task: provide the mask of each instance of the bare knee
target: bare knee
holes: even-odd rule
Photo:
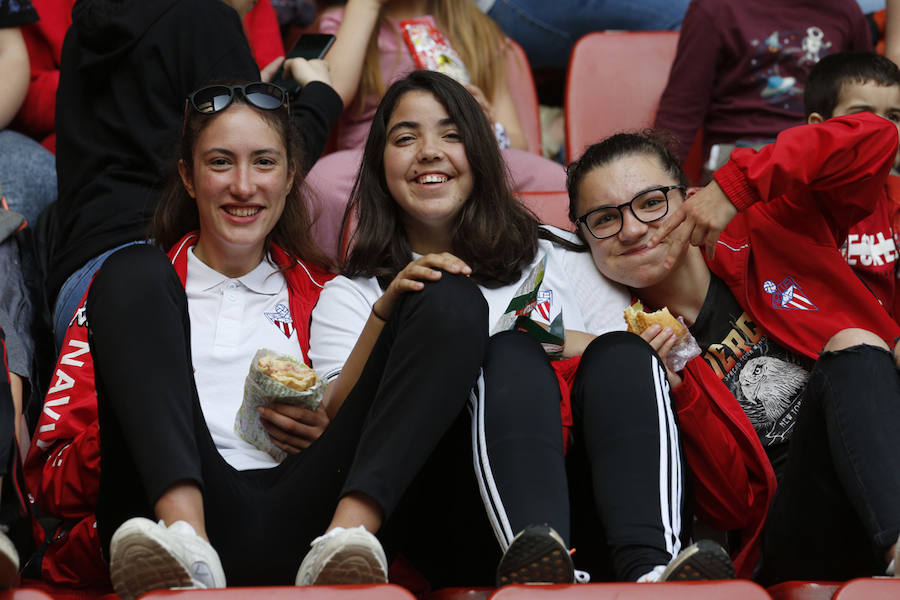
[[[830,338],[824,347],[824,351],[829,351],[833,352],[860,345],[867,345],[889,350],[888,344],[876,334],[870,331],[857,328],[848,328],[838,332]]]

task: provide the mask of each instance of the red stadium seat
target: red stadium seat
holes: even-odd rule
[[[789,581],[768,588],[767,591],[773,600],[832,600],[835,593],[842,584],[833,582]]]
[[[568,215],[569,199],[566,191],[536,191],[516,193],[519,199],[538,219],[540,223],[554,226],[571,231],[575,230],[574,225],[569,219]]]
[[[697,582],[683,583],[612,583],[557,585],[512,585],[501,588],[491,596],[491,600],[690,600],[719,599],[726,598],[730,600],[770,600],[765,590],[756,584],[745,580]]]
[[[527,57],[521,46],[514,41],[510,39],[507,40],[510,51],[508,55],[506,67],[509,91],[513,100],[520,123],[528,143],[528,151],[540,155],[542,151],[542,140],[538,98],[535,84]]]
[[[642,31],[638,32],[596,32],[585,35],[574,46],[570,59],[566,82],[565,103],[566,137],[566,155],[569,162],[579,158],[586,147],[614,133],[629,130],[638,130],[652,126],[676,51],[679,33],[675,31]],[[685,165],[689,178],[696,183],[701,161],[698,144],[701,138],[699,133]]]
[[[14,589],[0,591],[0,600],[53,600],[53,598],[42,591],[26,588],[20,588]]]
[[[894,578],[864,578],[850,581],[841,586],[833,597],[833,600],[895,600],[900,598],[900,579]]]
[[[296,587],[294,586],[278,587],[231,588],[207,590],[164,590],[151,592],[140,597],[145,600],[162,600],[170,598],[174,600],[241,600],[249,598],[256,600],[415,600],[414,596],[402,587],[390,584],[356,585]]]
[[[453,587],[455,588],[445,588],[431,592],[423,596],[422,600],[487,600],[495,590],[491,588],[480,587],[474,588]]]

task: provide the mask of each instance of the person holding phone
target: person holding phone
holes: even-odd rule
[[[305,60],[322,59],[327,53],[336,38],[333,34],[305,33],[300,35],[297,41],[285,57],[285,63],[299,57]],[[271,81],[293,94],[298,93],[301,88],[299,83],[289,75],[290,64],[285,64],[277,74]]]
[[[29,484],[45,512],[58,518],[39,539],[48,545],[38,564],[41,578],[64,585],[108,586],[108,577],[100,556],[94,513],[99,468],[96,452],[95,413],[71,409],[76,399],[94,404],[90,386],[79,396],[86,336],[65,340],[68,330],[83,325],[85,291],[101,263],[118,248],[145,240],[150,219],[165,183],[165,174],[174,167],[170,157],[183,128],[185,98],[192,90],[217,79],[259,80],[261,76],[244,33],[241,17],[253,3],[245,0],[170,0],[148,3],[141,0],[128,0],[117,7],[100,0],[78,0],[73,9],[73,19],[63,51],[57,120],[57,163],[60,197],[45,219],[48,239],[46,285],[50,296],[59,360],[74,356],[75,363],[60,366],[76,383],[72,395],[51,385],[44,402],[53,402],[70,395],[73,403],[61,402],[37,428],[29,465]],[[296,59],[289,62],[291,73],[306,84],[301,94],[291,99],[291,118],[298,128],[303,150],[301,170],[306,172],[324,148],[330,129],[343,108],[339,97],[331,87],[326,63]],[[56,468],[55,452],[68,444],[71,470]],[[84,442],[85,454],[78,452]]]
[[[79,0],[72,9],[72,21],[62,53],[56,121],[59,199],[48,222],[50,245],[46,282],[58,348],[94,272],[114,249],[143,239],[161,189],[171,152],[181,130],[183,101],[187,94],[201,85],[223,79],[266,80],[281,62],[272,63],[262,75],[252,55],[241,20],[254,4],[251,0],[167,0],[149,3],[139,0],[128,0],[116,8],[103,0]],[[307,85],[294,101],[293,118],[298,122],[306,151],[303,168],[307,171],[324,149],[330,129],[343,108],[331,85],[326,63],[296,59],[287,63],[292,76]]]
[[[337,39],[326,60],[331,65],[333,85],[348,108],[339,120],[334,138],[336,152],[326,155],[311,172],[307,182],[319,207],[319,219],[316,224],[317,238],[323,240],[323,250],[337,256],[342,214],[347,203],[354,174],[360,163],[363,146],[378,103],[388,85],[416,68],[432,68],[424,65],[454,63],[452,71],[474,96],[494,129],[496,139],[510,174],[514,191],[564,190],[565,176],[562,166],[527,150],[527,144],[507,78],[510,70],[506,66],[514,59],[502,31],[469,0],[454,2],[411,0],[350,0],[341,8],[333,8],[323,13],[319,25],[319,32],[336,34]],[[417,32],[427,32],[426,39],[438,42],[416,45]]]

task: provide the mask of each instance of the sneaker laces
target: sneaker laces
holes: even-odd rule
[[[589,572],[582,570],[574,569],[574,575],[575,583],[590,583],[591,577]]]

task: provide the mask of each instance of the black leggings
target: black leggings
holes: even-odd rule
[[[659,565],[666,565],[679,551],[689,536],[689,515],[685,512],[683,462],[678,433],[664,368],[654,350],[636,334],[615,332],[596,338],[584,352],[572,391],[573,412],[575,423],[575,443],[568,456],[569,482],[573,505],[573,542],[577,567],[590,571],[593,580],[613,580],[632,581]]]
[[[192,373],[190,350],[190,326],[184,290],[167,258],[153,247],[131,246],[111,256],[91,285],[87,310],[95,368],[101,431],[101,477],[97,516],[104,550],[117,526],[134,515],[152,518],[155,501],[177,481],[194,481],[203,489],[207,533],[220,556],[230,585],[290,584],[311,540],[325,531],[340,497],[351,491],[366,493],[382,507],[390,525],[397,520],[408,489],[417,493],[416,481],[425,476],[441,481],[443,488],[429,487],[416,508],[423,514],[429,514],[428,499],[447,500],[444,491],[458,489],[464,497],[456,507],[462,516],[459,527],[492,539],[472,476],[472,450],[443,459],[445,448],[455,449],[471,429],[459,425],[472,389],[492,347],[487,337],[487,307],[476,286],[464,277],[447,274],[418,293],[406,295],[385,326],[358,381],[325,433],[309,448],[272,469],[236,471],[217,452],[203,418]],[[507,428],[487,432],[488,455],[504,468],[494,468],[495,483],[509,503],[514,527],[523,528],[531,512],[517,507],[531,503],[531,496],[517,491],[544,479],[539,470],[556,471],[549,479],[563,481],[558,409],[549,421],[528,420],[529,431],[515,433],[511,444]],[[507,424],[507,419],[493,409],[539,412],[555,401],[542,396],[518,398],[516,403],[486,402],[487,423]],[[547,446],[547,467],[515,461],[516,452]],[[445,515],[430,513],[428,524],[417,531],[420,538],[444,522]],[[566,522],[565,492],[556,500],[558,517],[548,514],[543,520]],[[439,473],[428,467],[431,459],[452,463],[455,469]],[[559,453],[548,444],[555,434]],[[510,378],[524,375],[511,371]]]
[[[764,529],[762,581],[767,584],[793,579],[843,580],[862,576],[883,575],[886,566],[884,555],[900,534],[900,445],[900,378],[892,354],[877,347],[862,345],[835,352],[826,352],[817,360],[805,389],[795,429],[790,440],[786,465]]]

